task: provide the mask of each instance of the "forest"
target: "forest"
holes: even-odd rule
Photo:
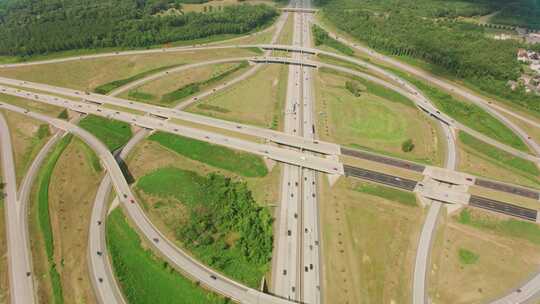
[[[450,1],[428,0],[408,1],[386,0],[377,1],[369,0],[320,0],[324,15],[328,19],[340,29],[349,33],[373,48],[392,55],[416,58],[432,64],[446,74],[462,79],[488,93],[496,95],[540,114],[540,96],[525,93],[519,90],[512,92],[505,84],[510,80],[515,80],[520,76],[522,67],[517,60],[517,49],[524,46],[521,42],[513,40],[495,40],[486,36],[484,27],[465,21],[455,17],[482,15],[494,12],[501,8],[501,1]]]
[[[182,0],[96,0],[92,1],[80,0],[65,1],[61,0],[5,0],[0,2],[0,55],[8,55],[21,57],[67,50],[112,47],[148,47],[153,45],[211,37],[215,35],[247,33],[270,23],[278,13],[274,8],[266,5],[246,5],[227,6],[219,10],[206,13],[182,13]]]

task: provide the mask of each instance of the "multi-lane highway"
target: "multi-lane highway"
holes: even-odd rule
[[[117,283],[109,260],[106,253],[105,227],[107,199],[112,187],[112,181],[108,175],[102,181],[99,187],[95,200],[90,228],[89,245],[90,271],[92,278],[92,282],[99,302],[105,304],[121,304],[125,302]],[[185,102],[179,104],[174,108],[179,109],[186,107],[190,104],[221,90],[225,89],[251,76],[260,69],[261,65],[257,65],[246,72],[223,84],[217,86],[210,90],[204,91]],[[145,138],[150,132],[145,129],[141,129],[136,133],[122,149],[118,156],[121,159],[125,159],[135,146]],[[277,39],[282,30],[284,23],[287,18],[287,14],[283,14],[277,22],[276,30],[271,41],[273,44]],[[173,69],[165,71],[158,76],[151,75],[139,81],[137,85],[165,76],[178,71],[175,67]],[[111,96],[116,96],[136,86],[131,84],[127,84],[110,93]],[[98,251],[102,252],[102,255],[91,254]]]
[[[285,165],[282,178],[281,197],[277,229],[277,247],[273,270],[274,276],[274,292],[278,295],[296,301],[304,303],[320,303],[321,298],[319,245],[319,225],[317,191],[317,174],[313,170],[293,166]],[[276,62],[296,63],[289,66],[289,75],[285,111],[285,133],[296,136],[301,136],[311,142],[315,142],[315,132],[313,116],[314,106],[311,82],[311,69],[314,65],[302,64],[306,61],[305,54],[293,53],[293,57],[285,60],[270,58],[263,58],[261,62],[271,63]],[[301,10],[296,10],[294,14],[293,46],[307,46],[311,44],[309,20],[310,17]],[[294,4],[298,7],[309,7],[309,1],[298,1]]]
[[[2,181],[4,185],[5,216],[7,243],[8,269],[9,273],[10,293],[11,303],[18,304],[36,303],[33,285],[33,280],[26,233],[24,215],[17,196],[17,189],[15,167],[15,163],[13,157],[13,152],[9,130],[7,123],[2,114],[0,114],[0,147],[2,170]]]
[[[254,303],[258,304],[271,303],[291,303],[286,300],[266,294],[244,286],[231,280],[199,263],[171,242],[151,223],[138,203],[124,177],[122,172],[113,155],[108,151],[107,147],[92,135],[78,126],[62,120],[53,118],[15,106],[6,104],[0,104],[0,109],[16,112],[47,123],[55,127],[78,136],[90,146],[101,160],[111,178],[116,192],[125,212],[150,245],[164,258],[172,265],[201,284],[216,292],[241,303]],[[9,161],[9,155],[2,153],[3,159]],[[5,147],[5,136],[1,136],[2,146]],[[5,188],[9,196],[13,189]],[[32,290],[23,287],[21,291]],[[28,303],[24,297],[25,301],[19,303]],[[23,272],[24,277],[27,272]]]

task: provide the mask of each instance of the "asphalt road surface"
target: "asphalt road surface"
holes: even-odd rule
[[[26,221],[21,219],[26,215],[21,213],[22,211],[17,196],[17,191],[15,167],[9,130],[7,123],[2,114],[0,114],[0,143],[2,170],[2,180],[4,184],[4,190],[5,218],[7,241],[7,252],[11,303],[18,304],[36,303],[33,285],[33,279],[31,269],[31,264],[28,253],[29,253],[25,227]]]
[[[538,191],[531,190],[516,186],[514,186],[498,182],[486,180],[487,179],[475,178],[475,185],[478,186],[512,194],[529,198],[539,200],[540,196]]]
[[[509,215],[527,220],[536,222],[537,216],[538,211],[536,210],[522,207],[494,200],[476,196],[472,195],[469,201],[470,206],[489,210]]]
[[[102,143],[91,134],[77,126],[63,120],[52,118],[14,106],[0,103],[0,108],[19,113],[50,124],[67,132],[71,132],[87,143],[96,153],[101,160],[111,178],[112,182],[127,215],[136,226],[138,230],[155,250],[172,265],[201,284],[216,292],[241,303],[259,304],[272,303],[278,304],[291,302],[286,300],[251,289],[227,278],[201,264],[172,243],[153,226],[136,200],[119,167],[114,157]],[[9,163],[9,154],[3,153],[4,162]],[[2,146],[6,147],[4,132],[2,132]],[[8,195],[16,189],[6,189]],[[21,290],[27,291],[32,289],[25,288]],[[0,130],[7,130],[6,126]],[[26,291],[26,295],[31,294]]]
[[[356,167],[345,165],[344,167],[345,175],[371,181],[390,186],[410,191],[414,190],[418,182],[409,179],[401,178],[383,173],[373,171]]]
[[[414,171],[422,173],[426,167],[423,165],[418,164],[407,161],[402,160],[380,155],[364,151],[342,147],[341,148],[341,154],[353,157],[367,160],[384,164],[400,168]]]

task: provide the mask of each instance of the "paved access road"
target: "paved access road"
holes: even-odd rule
[[[17,196],[17,191],[15,167],[9,130],[7,123],[2,114],[0,114],[0,142],[2,173],[2,182],[6,185],[4,186],[5,198],[5,217],[7,241],[7,248],[11,304],[21,304],[36,303],[33,285],[33,280],[31,270],[31,264],[28,253],[29,253],[25,226],[26,222],[23,218],[25,217],[19,203]]]
[[[214,291],[241,303],[258,304],[272,304],[291,303],[286,300],[272,296],[244,286],[221,275],[203,265],[188,255],[162,235],[146,216],[144,212],[137,202],[114,157],[100,141],[88,132],[77,126],[65,121],[26,110],[22,108],[6,104],[0,104],[0,108],[22,114],[47,123],[79,137],[93,149],[101,160],[111,178],[112,182],[126,213],[151,246],[161,254],[170,264]],[[2,132],[2,146],[5,147],[5,132]],[[3,154],[3,159],[9,162],[9,155]],[[14,189],[6,189],[8,193],[15,192]],[[25,291],[32,289],[21,289]],[[8,130],[3,128],[1,130]]]

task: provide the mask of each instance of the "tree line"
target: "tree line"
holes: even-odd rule
[[[433,64],[446,73],[466,80],[487,92],[498,95],[540,113],[540,97],[533,94],[525,94],[523,90],[511,91],[506,84],[509,80],[516,80],[521,75],[522,69],[521,65],[517,60],[517,49],[525,46],[520,42],[512,40],[499,41],[486,36],[484,27],[471,23],[463,22],[456,18],[426,18],[430,10],[422,9],[421,4],[429,3],[433,6],[441,1],[419,0],[417,9],[399,3],[412,4],[407,1],[384,0],[375,2],[368,0],[357,1],[347,0],[318,0],[322,1],[324,15],[339,28],[351,34],[358,39],[365,42],[368,46],[392,55],[414,57]],[[461,12],[456,7],[454,14]],[[470,6],[466,11],[471,11]]]
[[[8,0],[0,5],[0,55],[28,56],[66,50],[111,47],[147,47],[159,44],[210,37],[214,35],[247,33],[272,21],[278,13],[275,9],[265,5],[242,5],[228,6],[219,11],[204,13],[191,12],[181,13],[181,0],[96,0],[92,1],[78,0],[65,1],[61,0]]]

